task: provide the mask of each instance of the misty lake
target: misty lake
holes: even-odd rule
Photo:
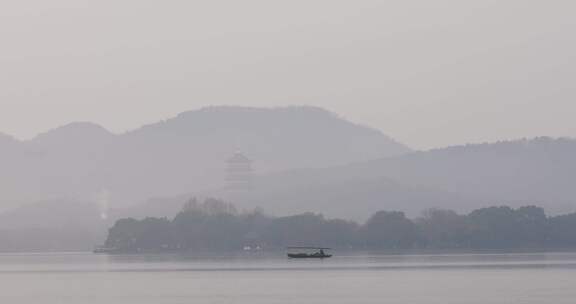
[[[0,303],[48,304],[73,303],[142,304],[155,303],[384,303],[418,304],[423,303],[453,304],[472,303],[574,303],[576,296],[576,253],[490,254],[400,255],[356,254],[341,254],[329,260],[290,260],[279,254],[211,257],[186,257],[174,255],[112,256],[83,253],[48,254],[0,254]]]

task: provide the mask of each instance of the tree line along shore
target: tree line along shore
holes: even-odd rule
[[[328,219],[320,214],[310,213],[279,217],[272,217],[259,210],[240,212],[230,203],[211,198],[201,202],[192,198],[173,219],[149,217],[141,220],[130,218],[119,219],[110,229],[104,246],[111,252],[147,252],[213,250],[240,250],[244,248],[275,249],[297,245],[314,245],[345,249],[403,250],[420,249],[459,250],[498,250],[528,249],[539,250],[576,248],[576,213],[548,216],[543,208],[532,206],[513,208],[506,206],[497,206],[478,209],[466,214],[459,214],[453,210],[437,209],[425,210],[419,218],[410,219],[400,211],[377,211],[364,224],[341,219]]]

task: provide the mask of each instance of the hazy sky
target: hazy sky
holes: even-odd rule
[[[93,121],[117,133],[172,116],[180,112],[210,105],[276,106],[309,104],[328,108],[353,121],[373,126],[414,148],[428,148],[454,144],[543,135],[576,136],[576,1],[483,0],[313,1],[248,1],[104,0],[94,1],[62,0],[10,1],[0,1],[0,131],[22,138],[29,138],[42,131],[73,121]]]

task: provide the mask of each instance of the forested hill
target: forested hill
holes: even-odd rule
[[[576,178],[576,140],[563,138],[558,139],[546,137],[498,142],[494,143],[458,146],[424,152],[418,152],[403,156],[387,159],[378,160],[352,166],[344,167],[340,174],[360,174],[364,176],[386,176],[404,184],[421,185],[487,201],[518,205],[525,204],[537,204],[545,207],[552,212],[572,212],[576,210],[576,189],[573,185]]]
[[[257,162],[256,170],[260,173],[310,167],[327,167],[405,153],[411,150],[377,130],[351,123],[330,112],[315,107],[258,108],[230,107],[213,107],[183,113],[171,119],[148,125],[124,134],[114,134],[95,124],[89,123],[73,123],[44,133],[29,141],[17,141],[7,136],[0,136],[0,180],[4,186],[0,196],[0,209],[26,202],[65,197],[83,200],[92,200],[96,197],[107,196],[110,205],[137,203],[153,196],[165,196],[202,190],[222,186],[224,179],[224,161],[239,149]]]
[[[424,209],[432,207],[449,208],[464,212],[486,205],[497,204],[507,204],[514,206],[533,204],[544,206],[552,213],[576,211],[576,189],[573,185],[576,178],[576,139],[556,139],[544,137],[540,138],[450,147],[429,151],[419,152],[331,168],[297,170],[264,176],[256,181],[254,190],[250,194],[229,197],[234,202],[260,205],[272,212],[301,212],[308,210],[327,213],[331,216],[365,219],[371,210],[380,208],[402,210],[414,215]]]

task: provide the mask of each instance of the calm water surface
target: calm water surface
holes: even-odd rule
[[[289,260],[280,255],[252,255],[212,257],[188,257],[172,255],[118,256],[68,253],[64,254],[0,254],[0,303],[22,304],[67,303],[147,304],[174,303],[302,303],[400,303],[404,304],[527,303],[576,303],[576,253],[424,255],[342,254],[327,260]]]

